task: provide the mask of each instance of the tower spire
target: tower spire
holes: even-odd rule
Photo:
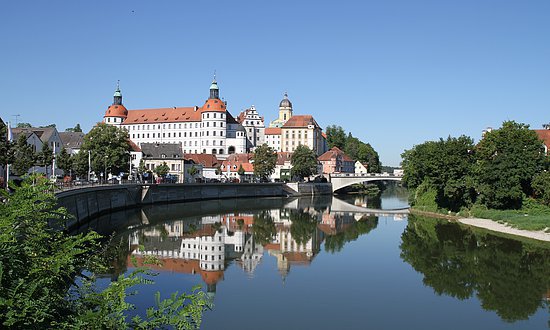
[[[214,71],[214,77],[212,83],[210,87],[210,95],[209,99],[219,99],[219,89],[216,80],[216,74]]]
[[[122,95],[120,89],[120,80],[117,80],[117,86],[116,90],[114,94],[114,98],[113,105],[122,105]]]

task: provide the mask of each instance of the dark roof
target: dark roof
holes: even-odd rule
[[[81,148],[85,134],[81,132],[59,132],[59,135],[65,149],[77,149]]]
[[[153,143],[141,143],[141,149],[145,158],[165,158],[169,159],[182,158],[183,160],[183,154],[181,146],[181,143],[176,144],[172,143],[165,143],[161,144]]]
[[[52,136],[57,131],[56,128],[50,127],[38,128],[32,127],[30,128],[14,128],[13,127],[12,132],[15,136],[24,131],[26,132],[30,132],[34,133],[39,137],[42,142],[46,142],[49,141]],[[27,136],[29,135],[28,133]]]

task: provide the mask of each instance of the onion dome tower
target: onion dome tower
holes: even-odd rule
[[[127,117],[128,111],[122,103],[122,94],[119,86],[119,82],[118,80],[116,90],[113,96],[113,104],[109,106],[104,116],[104,123],[111,125],[120,125]]]

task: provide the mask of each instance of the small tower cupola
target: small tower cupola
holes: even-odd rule
[[[117,86],[116,90],[114,94],[114,98],[113,105],[122,105],[122,95],[120,90],[119,81],[117,81]]]
[[[214,74],[214,78],[212,83],[210,87],[210,95],[209,99],[219,99],[219,89],[216,80],[215,76]]]

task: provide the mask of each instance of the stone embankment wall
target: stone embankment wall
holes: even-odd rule
[[[67,225],[70,228],[88,219],[113,211],[144,205],[159,203],[169,203],[204,200],[250,197],[262,197],[287,196],[283,191],[283,183],[264,184],[191,184],[131,185],[100,186],[63,191],[56,194],[59,206],[65,207],[75,218]]]
[[[309,195],[333,195],[332,187],[332,183],[321,183],[305,182],[300,183],[287,183],[286,186],[296,192],[296,195],[300,196]]]

